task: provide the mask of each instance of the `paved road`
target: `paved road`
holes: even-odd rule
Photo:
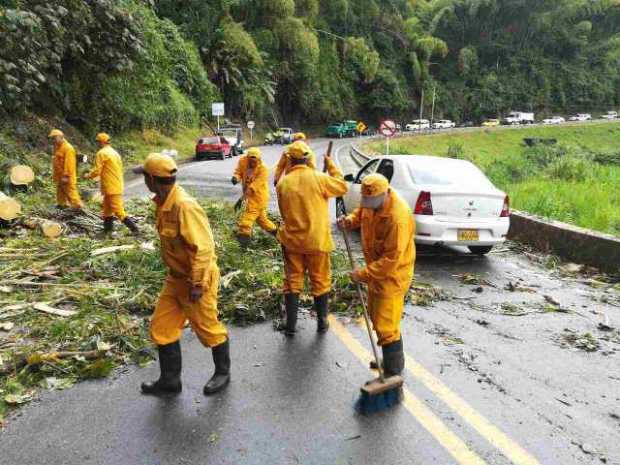
[[[184,338],[184,392],[178,398],[166,400],[140,396],[139,383],[158,374],[156,363],[144,369],[127,368],[113,379],[83,383],[67,391],[44,393],[39,401],[20,411],[0,436],[0,464],[359,464],[560,465],[608,463],[620,464],[620,335],[596,329],[606,313],[612,326],[620,326],[620,292],[594,286],[585,276],[564,277],[543,258],[510,244],[481,259],[457,249],[422,249],[415,269],[418,283],[428,283],[442,299],[427,306],[408,306],[402,325],[407,357],[405,402],[391,411],[367,418],[356,415],[352,408],[360,384],[372,374],[366,369],[369,355],[363,329],[357,321],[332,320],[332,331],[319,337],[309,316],[301,319],[299,336],[290,342],[268,324],[232,329],[233,382],[228,390],[213,398],[202,397],[201,387],[212,371],[210,357],[189,331]],[[235,160],[189,164],[181,167],[180,183],[204,193],[234,201],[239,191],[228,183]],[[589,332],[600,346],[594,353],[561,344],[574,334]],[[272,166],[278,159],[280,147],[264,148],[264,159]],[[462,283],[464,272],[486,281],[482,286]],[[548,312],[546,297],[558,301],[565,312]],[[320,154],[327,141],[317,139],[312,145]],[[132,195],[143,194],[139,183],[129,187]],[[347,164],[345,148],[340,162]],[[512,282],[514,291],[504,289]]]

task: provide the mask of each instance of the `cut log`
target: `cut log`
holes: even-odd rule
[[[42,234],[48,238],[53,239],[58,238],[62,234],[63,230],[62,225],[56,222],[50,221],[48,220],[43,222],[39,225],[40,231],[41,229]]]
[[[32,168],[26,165],[17,165],[10,168],[9,172],[9,176],[11,184],[18,186],[27,185],[33,182],[35,177]]]
[[[21,213],[21,207],[20,203],[16,200],[0,192],[0,219],[8,222],[13,220],[18,217]]]

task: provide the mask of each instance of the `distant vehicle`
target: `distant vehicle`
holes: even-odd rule
[[[456,125],[453,121],[449,120],[440,120],[434,123],[433,124],[433,129],[448,129],[456,127]]]
[[[359,206],[361,198],[361,182],[370,173],[380,173],[387,177],[393,189],[399,193],[410,205],[416,221],[416,232],[415,241],[420,244],[437,245],[456,245],[468,247],[472,253],[483,255],[489,252],[494,245],[505,242],[509,227],[510,219],[509,198],[505,193],[495,187],[487,177],[474,165],[468,161],[441,157],[423,156],[392,155],[373,158],[355,174],[347,174],[344,179],[349,183],[349,189],[343,198],[338,200],[336,208],[339,215],[352,211]]]
[[[242,130],[241,126],[231,126],[227,127],[220,127],[220,135],[226,138],[227,142],[231,147],[232,156],[237,156],[243,153],[244,149],[243,148],[244,144]]]
[[[347,120],[342,122],[330,124],[326,129],[326,136],[329,137],[343,138],[344,137],[354,137],[357,133],[357,121],[353,120]]]
[[[483,120],[482,126],[485,127],[492,127],[499,126],[500,124],[500,120],[498,119],[488,119],[484,121]]]
[[[543,119],[542,123],[546,125],[561,124],[565,122],[565,118],[564,118],[560,116],[553,116],[550,118]]]
[[[591,114],[577,114],[575,115],[570,117],[569,120],[570,121],[587,121],[592,119],[592,118]]]
[[[276,132],[278,134],[277,141],[278,142],[283,145],[292,143],[292,137],[294,133],[294,129],[287,127],[281,127],[283,128],[278,128]]]
[[[528,112],[511,112],[508,116],[503,119],[503,124],[510,125],[531,124],[535,124],[534,113]]]
[[[418,131],[426,129],[430,129],[430,121],[426,119],[418,119],[414,120],[405,126],[405,130],[408,131]]]
[[[203,137],[198,140],[195,149],[195,156],[197,160],[210,159],[214,158],[223,160],[226,158],[232,158],[232,148],[228,142],[227,138],[223,136],[213,136],[211,137]]]
[[[461,123],[457,126],[463,128],[467,128],[474,127],[475,125],[473,121],[466,121]]]
[[[601,116],[601,118],[610,120],[618,118],[618,113],[615,111],[608,111],[607,113]]]

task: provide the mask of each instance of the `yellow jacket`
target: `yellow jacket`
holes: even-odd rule
[[[92,178],[100,177],[101,191],[103,195],[119,195],[123,193],[124,184],[123,175],[123,164],[119,153],[108,144],[97,152],[95,161],[95,165],[91,171],[85,177]]]
[[[321,173],[305,165],[299,165],[292,167],[289,173],[277,185],[278,202],[283,223],[278,232],[278,239],[288,251],[295,253],[310,254],[331,252],[334,248],[328,210],[328,199],[332,197],[339,197],[345,194],[347,190],[347,185],[344,181],[341,172],[330,159],[328,163],[328,174]]]
[[[360,271],[361,279],[368,284],[369,290],[374,293],[386,296],[406,293],[413,277],[416,252],[414,241],[415,229],[415,223],[413,215],[407,203],[395,191],[390,191],[383,208],[379,211],[358,208],[352,214],[347,217],[347,229],[356,229],[361,227],[361,234],[363,251],[366,263],[366,267]]]
[[[208,219],[204,211],[197,201],[188,195],[180,186],[175,185],[162,205],[156,198],[157,208],[156,215],[157,229],[160,236],[162,261],[169,267],[170,275],[176,278],[185,278],[194,285],[209,285],[203,281],[212,274],[206,272],[217,266],[213,236]]]
[[[277,184],[282,176],[289,173],[292,167],[291,163],[286,150],[281,156],[275,170],[274,177],[275,183]],[[316,157],[313,151],[309,151],[309,156],[308,167],[315,169],[316,167]]]
[[[69,179],[69,184],[77,185],[77,165],[76,152],[73,146],[65,140],[59,146],[54,148],[53,167],[53,179],[56,184],[60,183],[63,176],[67,176]]]
[[[261,209],[267,208],[270,196],[268,184],[269,171],[267,166],[260,159],[254,171],[249,175],[249,168],[247,156],[243,156],[239,160],[234,176],[238,181],[242,183],[244,195],[248,203],[248,208]]]

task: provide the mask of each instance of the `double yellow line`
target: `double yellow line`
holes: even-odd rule
[[[465,401],[434,376],[412,357],[406,355],[406,369],[431,392],[464,420],[486,440],[516,465],[541,465],[537,460],[498,428],[492,424]],[[405,388],[403,405],[418,421],[457,462],[462,465],[486,465],[485,461],[473,451],[456,435],[427,407],[425,403]],[[371,353],[363,347],[337,319],[330,315],[330,322],[333,332],[350,351],[354,355],[367,367],[372,358]]]

